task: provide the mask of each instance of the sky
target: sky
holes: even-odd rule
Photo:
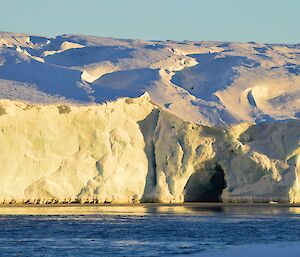
[[[64,34],[83,34],[99,36],[107,36],[121,38],[127,38],[161,40],[202,40],[235,41],[242,42],[253,41],[265,43],[300,43],[300,0],[0,0],[0,31],[19,32],[49,36],[54,36]]]

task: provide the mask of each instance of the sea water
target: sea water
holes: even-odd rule
[[[300,256],[300,208],[276,205],[232,205],[200,204],[166,205],[148,204],[146,205],[124,205],[116,206],[112,205],[96,206],[91,205],[85,206],[80,205],[60,206],[0,206],[0,256],[73,256],[168,256],[273,256]]]

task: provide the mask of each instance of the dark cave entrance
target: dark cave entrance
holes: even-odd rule
[[[222,168],[217,162],[213,170],[213,174],[209,180],[204,180],[202,172],[200,171],[197,172],[190,177],[185,187],[185,202],[220,202],[220,197],[222,193],[223,189],[225,189],[227,185],[226,183],[224,170]]]

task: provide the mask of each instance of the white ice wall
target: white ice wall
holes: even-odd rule
[[[152,104],[147,93],[140,98],[132,99],[126,98],[100,105],[79,106],[64,104],[41,105],[7,100],[0,100],[0,202],[69,202],[73,201],[127,203],[143,201],[174,202],[182,202],[187,195],[186,184],[194,179],[193,173],[198,175],[194,183],[202,193],[212,187],[210,179],[216,172],[215,168],[218,164],[223,170],[227,186],[220,197],[225,201],[283,201],[300,202],[299,159],[300,122],[298,120],[257,125],[244,124],[228,129],[224,129],[202,126],[186,122]]]

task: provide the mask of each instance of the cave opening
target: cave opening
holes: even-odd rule
[[[217,162],[212,172],[214,174],[209,178],[203,176],[203,172],[199,171],[193,174],[189,179],[185,187],[185,202],[221,202],[221,197],[222,191],[226,188],[227,184],[226,183],[224,170],[222,168]]]

